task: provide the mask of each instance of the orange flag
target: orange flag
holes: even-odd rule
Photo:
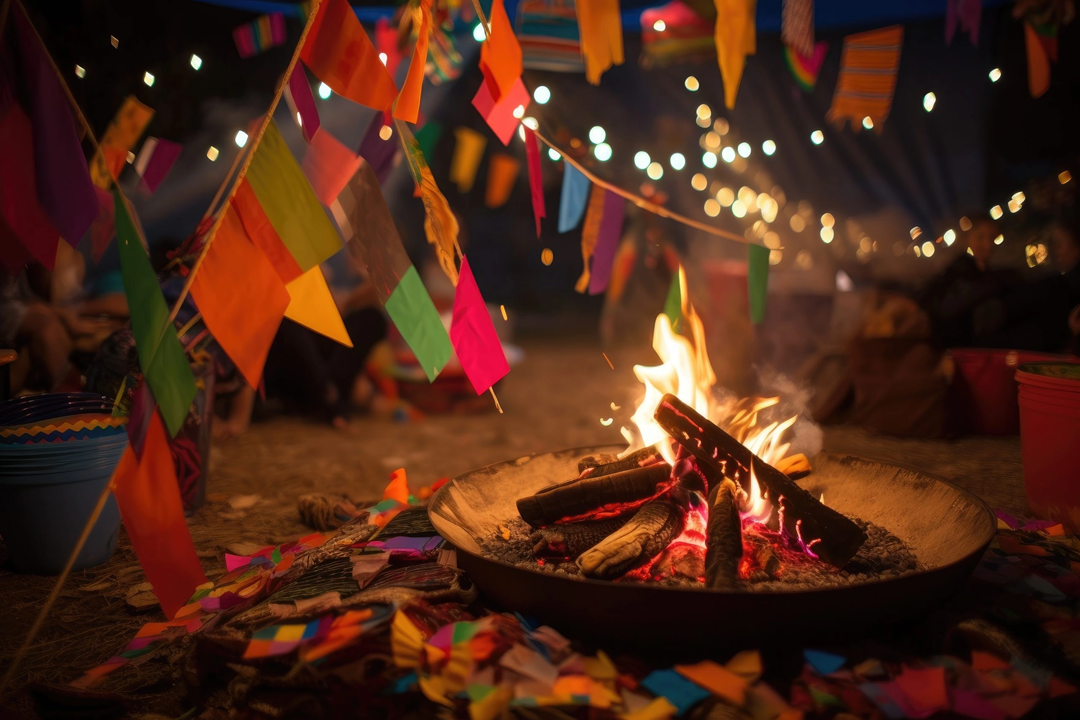
[[[303,271],[274,228],[246,179],[241,182],[232,202],[241,220],[247,235],[263,254],[277,273],[283,283],[288,283],[300,276]]]
[[[1049,88],[1051,72],[1050,61],[1057,58],[1051,56],[1035,28],[1029,22],[1024,23],[1026,53],[1028,70],[1029,90],[1031,97],[1039,99]]]
[[[614,65],[623,65],[624,59],[622,28],[619,0],[590,0],[576,4],[580,37],[581,50],[585,63],[587,81],[593,85],[599,85],[602,74]]]
[[[299,56],[309,69],[335,92],[357,103],[379,110],[390,109],[397,95],[397,89],[392,78],[347,0],[323,0]]]
[[[250,239],[234,206],[230,205],[200,267],[193,280],[191,293],[206,325],[215,339],[240,371],[249,385],[255,389],[259,386],[266,357],[290,300],[285,285],[269,261]]]
[[[168,439],[159,413],[156,409],[151,417],[140,461],[129,445],[116,470],[114,492],[126,528],[139,561],[166,616],[171,620],[194,593],[197,586],[208,582],[199,562],[186,522]]]
[[[523,62],[522,51],[514,32],[504,6],[503,0],[493,0],[489,21],[491,33],[481,47],[480,68],[496,102],[509,92],[523,72]]]
[[[485,205],[489,208],[499,208],[507,202],[513,189],[520,170],[520,161],[513,156],[502,154],[493,154],[489,162],[487,184],[485,198]]]
[[[429,38],[431,31],[431,14],[430,10],[431,0],[422,0],[421,6],[422,20],[413,54],[407,75],[394,106],[394,117],[414,124],[418,121],[422,85],[424,77],[428,53]]]

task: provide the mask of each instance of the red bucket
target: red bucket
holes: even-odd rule
[[[1080,532],[1080,364],[1066,363],[1036,363],[1021,366],[1015,375],[1019,385],[1019,400],[1024,480],[1029,506],[1037,517],[1053,519],[1064,523],[1074,532]]]
[[[968,434],[998,436],[1017,435],[1020,431],[1020,416],[1017,400],[1016,370],[1022,364],[1042,362],[1070,361],[1068,357],[1026,351],[983,349],[951,349],[949,353],[955,361],[955,373],[950,390],[949,405],[951,424],[959,434]]]

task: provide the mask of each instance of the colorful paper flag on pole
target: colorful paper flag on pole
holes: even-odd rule
[[[254,21],[239,26],[233,30],[233,38],[240,57],[246,59],[273,47],[281,45],[286,39],[285,23],[283,13],[278,12],[261,16]]]
[[[307,67],[336,93],[357,103],[379,110],[390,109],[398,93],[392,77],[380,60],[379,56],[347,0],[324,0],[320,5],[301,52],[301,58]]]
[[[513,135],[530,103],[530,96],[520,77],[508,93],[498,100],[494,98],[488,83],[483,83],[471,102],[504,145],[508,145]]]
[[[587,177],[571,164],[564,162],[564,173],[561,191],[558,226],[558,232],[564,233],[574,229],[580,221],[585,211],[591,184]]]
[[[208,582],[199,561],[186,523],[172,456],[160,416],[155,411],[147,431],[141,459],[136,457],[130,445],[116,468],[114,493],[129,537],[141,565],[166,616],[171,620],[194,593],[197,587]]]
[[[393,114],[395,118],[415,124],[419,116],[421,93],[425,72],[425,67],[427,60],[429,39],[431,32],[431,0],[421,0],[420,9],[422,18],[413,54],[405,80],[394,104]]]
[[[424,229],[427,240],[434,248],[441,267],[452,283],[457,284],[457,269],[456,260],[461,254],[457,239],[459,227],[456,219],[445,197],[439,189],[429,168],[418,143],[407,126],[398,119],[395,123],[412,176],[420,190],[425,209],[425,218]]]
[[[313,137],[304,157],[302,168],[316,196],[323,205],[330,206],[336,199],[338,194],[363,162],[362,158],[335,138],[324,128],[320,128]]]
[[[175,436],[183,425],[196,394],[195,382],[189,365],[169,317],[169,310],[143,244],[118,189],[113,187],[115,221],[122,276],[131,316],[132,331],[142,372],[153,393],[171,435]]]
[[[316,265],[286,285],[287,291],[290,299],[285,312],[286,317],[347,347],[354,347],[320,267]]]
[[[380,17],[375,23],[375,45],[380,55],[385,54],[387,59],[385,65],[389,73],[393,77],[402,58],[401,53],[398,48],[397,28],[391,26],[387,17]]]
[[[425,159],[429,165],[433,162],[435,148],[442,132],[442,125],[434,121],[429,121],[416,131],[415,136],[417,142]]]
[[[397,328],[413,351],[429,380],[433,382],[451,357],[452,347],[445,328],[414,266],[410,266],[394,289],[385,304],[385,308]]]
[[[766,247],[750,244],[748,248],[748,273],[747,277],[748,297],[751,319],[753,325],[759,325],[763,321],[766,305],[768,283],[770,250]]]
[[[321,123],[309,82],[306,74],[301,67],[296,67],[290,76],[284,95],[292,116],[300,126],[302,134],[306,141],[310,143],[313,137],[320,127]]]
[[[521,77],[523,70],[521,48],[513,31],[513,27],[505,9],[503,0],[492,0],[489,18],[490,33],[482,45],[479,66],[493,98],[497,100],[510,93],[516,83]]]
[[[386,139],[382,138],[380,134],[385,126],[392,134],[392,128],[384,123],[384,117],[382,113],[377,113],[365,133],[358,150],[360,156],[364,158],[372,167],[379,182],[385,182],[396,163],[399,153],[400,143],[388,134]]]
[[[3,241],[7,242],[13,237],[18,239],[25,252],[16,249],[6,252],[5,264],[21,266],[28,254],[50,270],[54,267],[59,239],[59,234],[38,202],[36,191],[36,172],[33,154],[33,139],[30,121],[18,104],[12,104],[0,121],[0,219],[5,227]]]
[[[290,303],[290,295],[274,268],[247,235],[235,206],[231,203],[192,283],[191,294],[207,328],[252,388],[259,387],[266,358],[283,316]]]
[[[287,284],[301,275],[303,271],[270,222],[246,178],[240,184],[231,202],[242,222],[247,235],[267,259],[275,270],[282,282]]]
[[[809,92],[813,90],[828,50],[828,42],[822,41],[815,45],[812,56],[808,57],[803,56],[791,46],[785,46],[784,53],[785,62],[796,82],[804,91]]]
[[[723,81],[726,107],[733,110],[744,69],[747,55],[756,54],[756,33],[755,16],[756,0],[714,0],[717,13],[715,33],[717,55]]]
[[[487,186],[485,196],[485,205],[489,208],[495,208],[503,206],[508,200],[515,184],[520,170],[520,161],[515,157],[503,154],[493,154],[488,164]]]
[[[451,341],[465,373],[477,394],[482,394],[508,373],[510,369],[490,315],[465,257],[463,256],[458,284],[455,293],[453,316],[450,332]]]
[[[460,127],[455,130],[456,142],[452,157],[449,175],[450,181],[456,184],[460,193],[465,194],[471,190],[485,149],[487,140],[485,136],[467,127]]]
[[[259,145],[255,150],[246,179],[278,235],[295,259],[301,270],[305,272],[327,259],[341,249],[340,238],[318,200],[302,169],[293,156],[273,121],[269,123]]]
[[[581,239],[581,250],[583,261],[583,271],[575,286],[575,290],[580,293],[585,293],[590,286],[591,270],[591,262],[600,234],[603,218],[607,191],[598,185],[592,185]]]
[[[154,193],[171,169],[182,151],[182,145],[166,140],[150,136],[144,143],[134,163],[134,169],[141,178],[150,192]]]
[[[535,133],[531,128],[525,127],[526,141],[526,153],[530,183],[531,199],[536,225],[537,238],[541,236],[541,220],[546,217],[546,210],[543,189],[539,146]]]
[[[880,133],[891,108],[900,61],[903,38],[903,27],[898,25],[877,30],[846,36],[844,39],[840,71],[831,107],[826,116],[829,122],[850,120],[852,128],[859,131],[865,118],[870,118],[876,131]]]
[[[602,74],[615,65],[622,65],[624,61],[622,27],[619,0],[587,0],[575,4],[580,35],[580,45],[586,68],[586,78],[591,85],[599,85]]]
[[[16,9],[9,14],[17,33],[23,74],[27,81],[29,105],[27,109],[33,134],[33,154],[36,172],[35,183],[38,201],[53,226],[70,245],[76,247],[98,214],[98,206],[73,114],[63,88],[47,53],[23,12]]]
[[[593,255],[589,284],[589,295],[602,294],[606,289],[611,276],[612,266],[621,235],[625,206],[623,198],[616,194],[605,190],[603,215]]]
[[[152,109],[138,101],[134,96],[128,96],[99,141],[99,150],[92,158],[89,170],[91,179],[94,185],[106,190],[110,188],[114,179],[118,177],[126,161],[126,155],[134,146],[155,113]]]
[[[814,47],[814,9],[813,0],[783,0],[781,38],[784,44],[804,57],[809,57],[813,55]]]

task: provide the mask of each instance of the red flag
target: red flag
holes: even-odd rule
[[[466,258],[462,257],[458,283],[456,288],[450,337],[463,369],[478,395],[483,393],[509,372],[509,366],[495,328]]]
[[[0,210],[0,215],[11,232],[35,259],[51,270],[54,265],[60,234],[51,223],[39,203],[36,190],[36,174],[33,150],[33,141],[30,121],[19,106],[13,104],[0,121]]]
[[[137,459],[131,446],[127,449],[116,470],[114,492],[126,528],[139,561],[167,617],[172,619],[191,597],[197,586],[208,582],[197,557],[185,519],[173,461],[164,426],[159,413],[155,411],[146,436],[141,460]]]
[[[524,131],[526,136],[526,152],[530,184],[532,204],[536,225],[537,238],[541,235],[541,219],[546,217],[546,208],[543,193],[540,154],[537,138],[534,131],[526,126]]]
[[[398,93],[392,77],[381,61],[375,49],[347,0],[323,0],[301,51],[301,59],[314,74],[335,92],[355,102],[379,110],[389,109]]]
[[[300,276],[303,272],[297,262],[283,242],[267,216],[249,184],[246,178],[240,185],[233,199],[233,203],[248,236],[260,250],[277,272],[282,282],[288,283]]]
[[[344,145],[324,128],[320,128],[314,133],[302,163],[302,168],[320,202],[326,206],[332,205],[341,191],[363,163],[363,159],[348,147]]]

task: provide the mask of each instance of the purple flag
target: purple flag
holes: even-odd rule
[[[450,338],[465,373],[479,396],[508,373],[510,369],[490,315],[465,257],[463,256],[456,289]]]
[[[144,143],[134,164],[135,170],[141,177],[151,193],[155,192],[170,170],[182,151],[182,145],[161,138],[150,137]]]
[[[15,23],[23,68],[29,90],[29,112],[32,128],[38,202],[55,228],[70,245],[77,246],[98,213],[98,203],[73,116],[64,91],[43,47],[22,12],[13,11],[9,14]]]
[[[950,45],[958,27],[969,34],[973,45],[977,45],[981,20],[982,0],[947,0],[946,9],[946,43]]]
[[[590,281],[588,290],[590,295],[596,295],[604,292],[608,284],[614,259],[621,233],[624,214],[624,199],[616,194],[607,190],[604,201],[604,209],[597,241],[592,260]]]
[[[390,172],[396,164],[397,153],[401,144],[392,138],[384,140],[380,136],[383,127],[390,127],[385,125],[383,113],[377,113],[366,131],[359,148],[358,154],[371,165],[380,184],[384,184]]]
[[[298,65],[291,75],[285,93],[286,99],[294,118],[300,125],[305,140],[310,143],[320,125],[320,120],[311,88],[306,75],[302,68]]]

